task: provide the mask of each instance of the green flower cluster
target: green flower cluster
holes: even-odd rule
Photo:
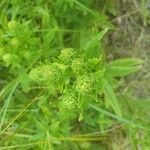
[[[57,98],[60,102],[59,109],[62,110],[69,110],[71,111],[79,108],[78,106],[82,103],[80,98],[85,96],[88,95],[92,95],[93,91],[97,91],[97,82],[97,78],[102,78],[104,74],[102,62],[101,64],[101,58],[91,58],[85,59],[87,58],[83,55],[79,55],[74,49],[68,48],[67,49],[63,49],[60,54],[57,58],[50,62],[48,60],[45,64],[40,64],[40,66],[33,68],[30,72],[30,78],[35,82],[40,85],[47,86],[53,86],[54,89],[60,94]]]
[[[85,69],[84,59],[82,58],[77,58],[73,60],[71,64],[72,71],[76,74],[78,75],[79,74],[83,73],[83,72]]]
[[[52,85],[53,83],[53,85],[58,83],[61,79],[61,70],[58,68],[59,67],[53,64],[52,65],[44,64],[46,65],[39,66],[35,68],[32,69],[30,73],[30,78],[38,84],[41,85],[48,86],[50,84]]]
[[[60,105],[60,111],[75,111],[77,106],[77,99],[75,94],[74,91],[69,91],[71,92],[68,92],[63,95],[62,94]]]
[[[68,64],[76,57],[76,52],[71,48],[67,48],[62,50],[60,55],[59,58],[63,63]]]
[[[84,76],[78,76],[76,80],[75,87],[76,91],[81,94],[86,94],[90,92],[92,90],[94,81],[91,77],[87,75],[82,75]]]

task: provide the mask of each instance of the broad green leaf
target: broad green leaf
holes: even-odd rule
[[[114,92],[112,87],[107,80],[108,79],[104,79],[102,80],[103,84],[103,91],[106,98],[106,101],[107,99],[110,105],[113,109],[115,113],[119,116],[123,116],[122,115],[121,109],[119,105],[118,100]]]
[[[141,68],[142,60],[134,58],[124,58],[126,59],[121,59],[110,62],[109,64],[105,66],[106,68],[106,74],[109,76],[115,77],[120,76],[124,76],[137,71]]]

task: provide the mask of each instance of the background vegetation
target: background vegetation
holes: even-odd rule
[[[49,149],[60,150],[93,150],[97,149],[106,150],[126,150],[124,149],[146,150],[150,150],[150,85],[149,87],[150,79],[150,61],[150,4],[149,0],[56,0],[1,0],[0,3],[0,90],[0,149],[32,150],[33,149],[45,150]],[[74,54],[69,55],[69,62],[67,57],[63,52],[67,48],[72,48]],[[64,73],[61,77],[53,66],[65,69]],[[136,73],[122,78],[122,76],[136,71]],[[82,89],[83,80],[86,84],[87,88]],[[57,85],[47,86],[58,80]],[[78,100],[72,101],[79,92]],[[74,58],[76,58],[75,65],[71,65]],[[51,69],[54,69],[55,74],[51,74]],[[134,59],[119,59],[129,57]],[[72,69],[66,71],[66,66]],[[77,68],[83,65],[83,69]],[[140,71],[141,60],[143,61]],[[75,93],[71,90],[75,88]],[[80,105],[77,108],[76,103]],[[100,77],[104,77],[102,81]]]

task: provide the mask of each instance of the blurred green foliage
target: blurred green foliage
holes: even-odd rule
[[[115,30],[115,26],[111,23],[111,19],[117,16],[117,10],[118,2],[115,0],[32,0],[0,0],[0,63],[0,90],[0,149],[14,149],[23,150],[34,149],[45,150],[49,149],[60,150],[100,149],[102,150],[123,149],[116,145],[115,136],[120,140],[126,141],[133,149],[137,148],[139,144],[144,147],[149,147],[148,139],[149,135],[149,123],[148,119],[145,115],[148,109],[149,101],[144,100],[138,103],[136,99],[130,102],[130,95],[124,95],[116,92],[122,83],[122,77],[131,73],[138,71],[141,67],[142,61],[135,58],[126,58],[107,62],[105,55],[103,44],[103,40],[107,32]],[[144,20],[144,24],[146,24],[148,16],[144,6],[144,1],[142,1],[142,15]]]

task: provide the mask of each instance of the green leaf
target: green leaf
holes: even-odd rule
[[[124,76],[132,73],[137,71],[141,68],[142,60],[134,58],[123,58],[125,59],[121,59],[110,62],[109,64],[105,66],[106,68],[106,74],[109,76],[115,77],[120,76]]]
[[[127,103],[130,107],[131,108],[135,110],[136,109],[140,111],[149,111],[150,109],[150,99],[135,98],[133,97],[121,97],[122,100]]]
[[[92,104],[90,104],[90,107],[101,113],[102,113],[107,116],[111,117],[121,122],[131,126],[134,127],[142,129],[149,131],[150,131],[150,129],[145,127],[144,126],[140,124],[127,119],[120,116],[118,116],[110,112],[96,106]]]
[[[108,28],[107,28],[103,30],[91,39],[87,44],[84,49],[87,56],[91,58],[92,57],[99,57],[100,56],[102,52],[100,48],[100,41],[104,36],[107,32],[108,30]]]
[[[112,87],[107,80],[108,79],[104,79],[102,80],[103,86],[102,84],[103,88],[103,92],[110,105],[113,109],[115,113],[119,116],[123,116],[122,115],[121,109],[119,105],[118,100],[114,92]]]
[[[120,59],[110,62],[111,65],[118,66],[129,67],[137,65],[141,65],[143,61],[141,59],[133,58],[122,58],[124,59]]]

